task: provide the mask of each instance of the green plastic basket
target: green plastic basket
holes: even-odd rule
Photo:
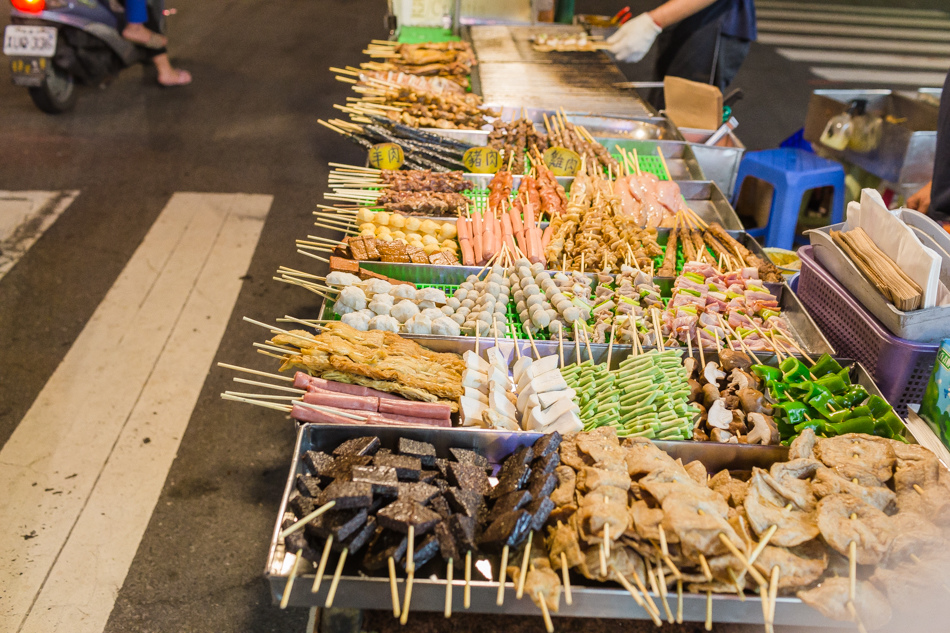
[[[436,42],[459,41],[460,37],[453,35],[452,30],[438,27],[401,26],[397,41],[401,43],[413,44],[427,42]]]

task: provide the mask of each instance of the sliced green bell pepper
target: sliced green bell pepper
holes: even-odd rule
[[[842,366],[828,354],[823,354],[815,363],[811,368],[811,373],[818,378],[832,373],[836,374],[842,370]]]
[[[828,426],[838,435],[850,433],[855,433],[874,434],[875,428],[874,420],[868,416],[863,416],[859,417],[854,417],[837,424],[829,424]]]
[[[775,381],[781,382],[783,378],[782,371],[778,368],[757,364],[750,367],[753,374],[766,382]]]
[[[791,383],[795,382],[808,381],[812,379],[809,369],[799,360],[793,357],[788,357],[779,366],[783,374],[783,381]]]
[[[868,394],[865,388],[859,385],[853,385],[843,394],[839,394],[835,399],[841,406],[851,408],[858,405],[866,400],[868,396]]]
[[[766,388],[772,400],[777,402],[790,399],[789,395],[787,393],[788,385],[780,380],[770,380],[766,382]]]
[[[788,425],[794,426],[804,421],[809,409],[804,403],[793,401],[788,402],[773,404],[773,409],[779,409],[784,413],[783,417]]]
[[[893,411],[892,407],[882,397],[872,394],[865,404],[871,411],[871,415],[876,419],[881,417],[888,413]]]
[[[849,385],[842,380],[838,375],[832,373],[821,377],[815,381],[815,384],[819,385],[836,395],[845,393],[847,390]]]
[[[876,419],[876,422],[880,423],[882,422],[887,425],[891,432],[890,438],[894,439],[898,439],[901,437],[905,427],[900,417],[891,410]]]

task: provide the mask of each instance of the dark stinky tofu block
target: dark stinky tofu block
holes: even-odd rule
[[[489,472],[492,468],[487,458],[474,451],[460,448],[450,448],[449,451],[458,463],[473,465]]]
[[[512,512],[518,510],[527,505],[533,500],[533,495],[527,490],[521,490],[512,492],[500,497],[492,508],[492,515],[497,516],[508,512]]]
[[[298,520],[312,513],[317,507],[313,498],[301,495],[297,495],[289,500],[288,505],[289,509],[294,513]]]
[[[518,458],[509,458],[504,463],[498,474],[498,483],[491,492],[491,498],[498,498],[505,495],[520,489],[525,485],[530,475],[530,467]]]
[[[381,448],[377,451],[376,455],[379,456],[388,455],[392,455],[393,453],[391,449],[385,448]]]
[[[321,494],[321,489],[318,478],[310,475],[298,475],[295,481],[295,487],[300,494],[309,497],[317,497]]]
[[[536,476],[534,473],[529,480],[527,489],[531,494],[534,499],[539,499],[550,496],[558,484],[558,478],[555,473],[551,473],[545,476]]]
[[[356,553],[367,544],[373,535],[376,529],[376,520],[374,516],[369,516],[365,524],[344,541],[338,541],[334,540],[331,547],[336,551],[348,550],[348,555],[352,555]]]
[[[421,442],[402,437],[398,441],[397,453],[420,458],[423,467],[434,468],[436,464],[436,451],[433,445],[425,442]]]
[[[413,556],[413,560],[416,571],[420,568],[434,558],[439,552],[439,544],[438,540],[434,534],[430,534],[422,539],[417,539],[414,549]],[[405,557],[401,563],[401,567],[406,571],[406,560]]]
[[[301,530],[285,537],[284,542],[285,548],[287,552],[294,553],[300,555],[305,559],[312,561],[319,559],[320,553],[311,547],[305,535]]]
[[[373,498],[372,486],[367,483],[359,483],[352,481],[337,480],[332,483],[319,495],[318,502],[321,506],[331,501],[335,502],[334,509],[340,510],[344,509],[367,508],[371,506]]]
[[[513,511],[496,517],[479,539],[479,544],[492,551],[499,551],[506,545],[513,548],[518,546],[526,539],[531,527],[532,521],[532,514],[525,510]]]
[[[378,511],[377,516],[378,523],[384,527],[403,533],[408,533],[409,525],[413,526],[415,535],[419,536],[431,530],[440,519],[437,513],[417,503],[407,499],[397,499],[396,501]]]
[[[439,488],[420,482],[409,483],[399,482],[397,494],[399,499],[406,499],[424,505],[428,504],[431,499],[439,493]]]
[[[554,502],[548,496],[534,501],[525,508],[532,515],[531,528],[532,531],[537,531],[542,529],[556,506]]]
[[[535,442],[532,448],[532,454],[535,459],[547,456],[552,453],[556,453],[562,440],[562,436],[556,431],[552,433],[544,435]]]
[[[436,470],[422,470],[420,473],[419,481],[427,484],[434,485],[435,480],[441,477],[441,473]]]
[[[477,549],[476,540],[476,530],[477,524],[475,518],[466,516],[459,514],[455,514],[449,519],[448,524],[454,538],[458,550],[463,553]]]
[[[435,463],[437,469],[440,473],[443,478],[447,478],[447,472],[449,461],[443,458],[436,458]]]
[[[363,567],[369,571],[384,569],[388,564],[388,560],[391,556],[396,564],[400,562],[406,554],[408,543],[407,536],[403,534],[377,526],[375,532],[362,561]]]
[[[347,539],[367,521],[368,513],[366,508],[347,510],[339,510],[331,509],[305,525],[306,534],[311,537],[324,539],[332,535],[335,541],[341,541]]]
[[[354,455],[374,455],[380,447],[380,441],[378,437],[366,436],[348,440],[337,447],[333,452],[333,456]]]
[[[456,544],[455,539],[449,526],[446,521],[442,521],[433,529],[438,542],[440,555],[446,561],[451,560],[460,561],[461,557]]]
[[[446,480],[441,478],[436,478],[438,479],[433,480],[432,485],[436,486],[439,490],[443,494],[451,487]]]
[[[473,466],[456,462],[449,465],[449,475],[448,480],[450,484],[457,487],[475,492],[482,495],[488,494],[492,489],[487,474],[483,469]]]
[[[378,510],[387,505],[393,500],[393,496],[374,495],[373,502],[369,509],[369,513],[374,516],[378,511]]]
[[[333,464],[334,460],[331,456],[319,451],[308,451],[303,455],[303,460],[310,471],[314,475],[325,477],[329,476],[328,473]]]
[[[473,491],[456,488],[450,488],[444,496],[452,509],[456,512],[472,518],[478,518],[480,513],[484,506],[484,497]]]
[[[539,473],[546,475],[554,472],[560,464],[560,458],[558,452],[553,452],[543,457],[535,459],[531,464],[532,476],[535,476]]]
[[[510,461],[527,465],[534,459],[534,454],[531,446],[521,446],[505,459],[505,463]]]
[[[411,456],[390,454],[391,455],[378,455],[375,457],[374,464],[380,466],[392,467],[396,470],[398,478],[405,481],[417,481],[422,468],[420,458]]]
[[[371,464],[373,460],[373,456],[365,455],[350,454],[336,457],[333,464],[327,471],[327,475],[333,479],[352,480],[352,468],[359,466],[365,466]]]
[[[445,520],[449,518],[453,514],[451,508],[446,500],[441,494],[431,499],[429,506]]]
[[[375,466],[358,466],[353,468],[352,475],[354,483],[360,483],[371,484],[373,495],[378,495],[395,496],[397,492],[398,480],[397,473],[393,467]]]

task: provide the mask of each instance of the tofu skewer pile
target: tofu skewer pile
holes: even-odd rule
[[[514,348],[518,357],[513,366],[513,379],[508,374],[510,358],[497,346],[487,349],[485,360],[479,356],[478,351],[466,351],[463,356],[466,366],[462,376],[464,394],[460,400],[460,421],[463,426],[474,426],[515,431],[519,430],[568,433],[580,430],[579,408],[574,402],[575,392],[569,388],[558,368],[558,355],[542,357],[538,354],[537,361],[522,353],[516,343]]]

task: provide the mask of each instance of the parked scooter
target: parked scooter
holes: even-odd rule
[[[150,60],[157,52],[137,45],[123,38],[121,33],[126,24],[124,8],[117,0],[12,0],[11,23],[5,30],[3,51],[10,59],[12,81],[15,85],[27,87],[30,95],[36,106],[45,113],[56,114],[70,110],[77,101],[77,85],[103,86],[125,68]],[[164,0],[150,0],[148,4],[149,19],[145,26],[158,33],[165,33]]]

